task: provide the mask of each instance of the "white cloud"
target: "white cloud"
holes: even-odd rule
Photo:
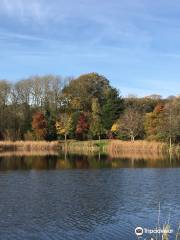
[[[20,34],[12,32],[8,32],[2,31],[0,29],[0,40],[8,40],[10,41],[11,39],[24,40],[39,41],[44,41],[44,38],[42,38],[30,35],[22,34]]]
[[[20,20],[20,21],[25,22],[35,20],[37,24],[38,23],[42,23],[47,19],[49,10],[49,6],[46,4],[41,0],[32,0],[27,2],[27,0],[1,0],[0,5],[0,13],[6,15],[7,15],[10,17],[14,17]]]
[[[120,1],[108,1],[98,0],[98,2],[94,0],[55,0],[51,1],[47,0],[31,0],[27,2],[27,0],[0,0],[0,14],[14,18],[15,22],[18,20],[23,24],[29,23],[30,28],[37,29],[39,24],[44,24],[43,28],[38,30],[40,34],[45,29],[50,32],[56,29],[56,30],[53,34],[57,39],[57,35],[61,38],[63,35],[70,39],[72,35],[76,34],[78,40],[81,37],[88,36],[84,42],[94,45],[106,45],[114,43],[115,44],[129,44],[130,47],[148,47],[151,41],[151,36],[143,30],[138,28],[133,21],[128,17],[135,13],[143,12],[144,6],[141,0],[136,0],[132,2],[128,2],[124,0]],[[90,28],[86,25],[80,35],[79,32],[75,32],[84,22],[94,27]],[[70,25],[71,31],[69,28]]]

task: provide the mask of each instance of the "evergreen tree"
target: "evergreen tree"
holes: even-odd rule
[[[47,124],[46,140],[50,141],[58,139],[57,138],[56,127],[55,125],[56,123],[52,113],[51,114],[50,110],[46,110],[45,117]]]
[[[102,117],[101,112],[100,105],[97,98],[93,98],[92,101],[92,115],[90,128],[90,132],[91,132],[93,137],[98,137],[100,140],[102,133],[103,135],[103,130]]]
[[[123,101],[121,97],[119,95],[118,91],[114,88],[113,88],[109,90],[108,91],[106,95],[105,103],[103,106],[102,113],[103,125],[104,127],[107,131],[110,130],[113,124],[119,117],[123,109]]]

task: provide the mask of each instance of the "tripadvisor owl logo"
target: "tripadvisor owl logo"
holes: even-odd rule
[[[137,237],[139,237],[143,235],[144,231],[142,227],[137,227],[135,230],[135,235],[136,233]]]

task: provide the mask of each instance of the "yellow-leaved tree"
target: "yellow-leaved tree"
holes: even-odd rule
[[[111,128],[111,132],[116,133],[119,131],[119,124],[117,122],[113,124]]]
[[[72,116],[70,114],[66,113],[62,113],[59,118],[56,122],[56,126],[57,134],[59,135],[63,135],[66,143],[67,140],[67,137],[70,132],[72,129],[73,125]]]

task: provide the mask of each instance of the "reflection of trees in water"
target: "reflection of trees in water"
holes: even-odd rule
[[[35,169],[39,170],[44,169],[54,169],[56,165],[57,156],[34,156],[30,157],[24,156],[12,156],[10,157],[0,157],[0,170],[22,170]]]
[[[121,151],[117,154],[113,153],[110,153],[111,158],[114,163],[114,166],[118,167],[150,167],[154,168],[169,167],[176,167],[180,166],[180,158],[177,158],[177,156],[170,154],[164,154],[158,153],[160,154],[155,153],[141,152]],[[119,161],[119,165],[118,163]]]
[[[111,156],[104,154],[99,153],[95,154],[86,155],[70,154],[68,153],[64,154],[62,153],[59,155],[32,156],[20,156],[16,155],[11,156],[11,155],[0,157],[0,170],[35,169],[39,170],[44,169],[87,169],[110,168],[141,168],[150,167],[154,168],[159,167],[157,168],[166,167],[176,167],[180,166],[180,160],[172,156],[173,155],[167,156],[160,156],[159,158],[155,158],[151,156],[146,156],[146,157],[135,154],[125,153],[121,155],[115,156]]]
[[[100,158],[99,154],[95,155],[85,155],[69,154],[68,157],[68,161],[70,161],[73,168],[77,168],[81,169],[86,168],[84,169],[91,168],[97,168],[106,167],[110,167],[110,165],[108,161],[107,160],[107,156],[102,154]]]

